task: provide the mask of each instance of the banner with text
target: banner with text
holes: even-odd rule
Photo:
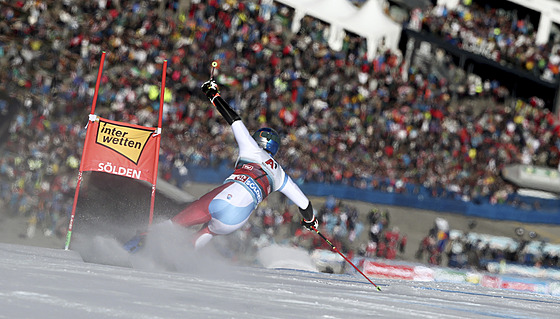
[[[156,129],[137,125],[108,120],[99,117],[94,121],[90,121],[88,130],[92,130],[86,140],[84,159],[81,164],[81,171],[92,171],[103,172],[147,181],[155,185],[157,177],[157,172],[154,172],[154,163],[158,154],[158,145],[157,140],[161,135],[154,135]]]

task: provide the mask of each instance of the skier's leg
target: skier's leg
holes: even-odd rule
[[[173,222],[174,223],[185,227],[209,222],[211,218],[208,207],[213,198],[232,183],[228,183],[220,186],[211,191],[189,205],[178,214],[169,220],[164,222],[165,223]],[[133,253],[137,252],[144,244],[147,235],[147,231],[138,233],[123,245],[126,250]]]
[[[210,213],[208,208],[210,203],[216,196],[218,194],[230,185],[232,183],[228,183],[220,186],[211,191],[189,205],[178,214],[171,219],[172,222],[185,227],[199,224],[203,224],[209,222],[212,217]]]
[[[208,223],[196,235],[194,241],[195,249],[200,249],[205,245],[216,235],[224,235],[229,234],[240,228],[246,223],[255,207],[256,207],[252,197],[240,184],[233,183],[216,195],[210,202],[207,207],[208,211],[212,217]]]
[[[194,243],[195,250],[198,250],[203,247],[212,239],[215,234],[210,231],[208,227],[208,225],[207,225],[201,229],[196,235],[194,238]]]

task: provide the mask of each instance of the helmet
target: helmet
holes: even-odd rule
[[[253,133],[253,137],[259,146],[270,153],[273,157],[277,152],[280,145],[280,138],[278,134],[274,129],[270,128],[262,128]]]

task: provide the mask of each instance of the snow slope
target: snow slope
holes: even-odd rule
[[[553,296],[454,284],[383,280],[373,280],[382,288],[380,293],[360,275],[340,275],[298,270],[237,266],[208,252],[179,251],[176,255],[155,256],[137,255],[130,261],[134,268],[87,262],[76,251],[5,244],[0,244],[0,318],[254,318],[496,318],[560,318],[560,299]],[[128,260],[108,239],[92,239],[92,246],[102,247],[105,252],[113,250],[112,262]]]

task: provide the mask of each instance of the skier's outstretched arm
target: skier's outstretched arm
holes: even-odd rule
[[[217,83],[212,79],[202,84],[201,89],[208,98],[232,128],[233,130],[234,136],[241,150],[259,148],[259,146],[252,137],[248,130],[235,110],[221,97]]]
[[[231,125],[236,121],[241,120],[240,116],[238,115],[220,95],[219,89],[217,83],[213,80],[209,80],[202,84],[201,88],[203,92],[213,104],[216,108],[221,114],[227,122]]]
[[[309,230],[313,230],[311,226],[318,228],[318,221],[314,213],[311,201],[309,200],[297,185],[290,177],[286,175],[286,184],[279,190],[298,206],[299,211],[303,218],[301,224]]]

